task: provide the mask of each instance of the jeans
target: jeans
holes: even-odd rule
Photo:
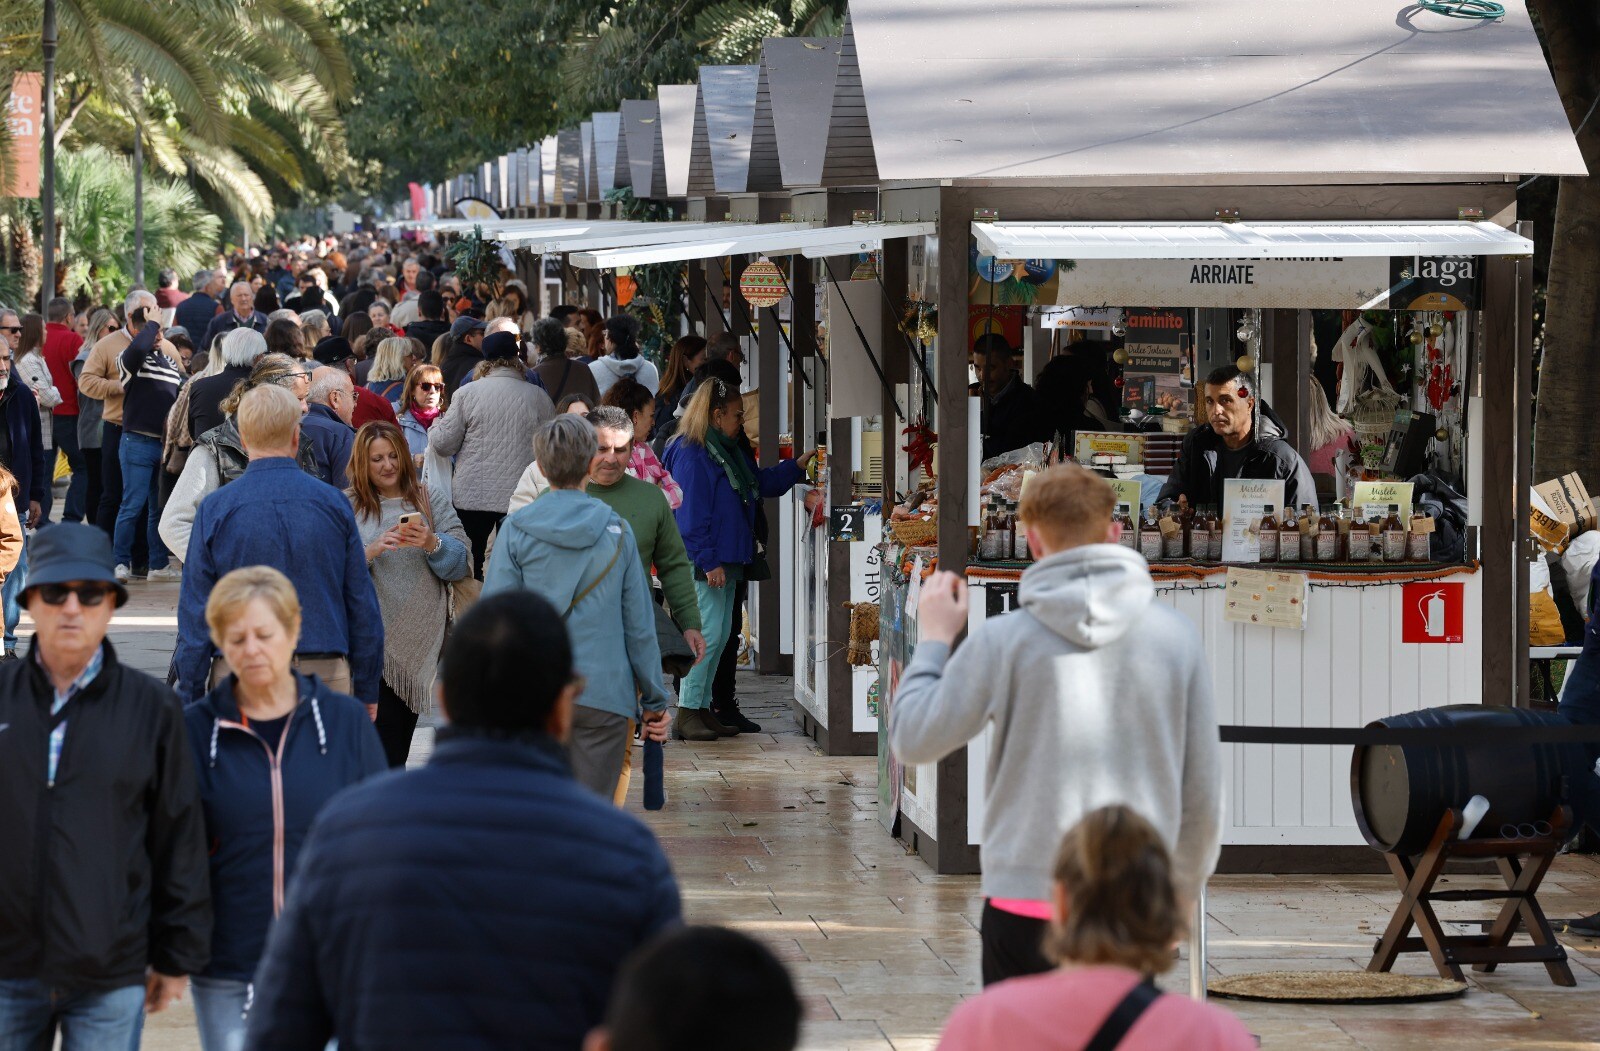
[[[1583,653],[1569,665],[1557,710],[1568,722],[1578,726],[1600,725],[1600,631],[1594,623],[1585,629]],[[1600,745],[1584,744],[1591,767],[1570,786],[1571,800],[1578,825],[1586,824],[1600,835],[1600,776],[1595,773],[1592,765],[1600,755]]]
[[[27,542],[26,538],[16,568],[6,579],[0,591],[0,602],[3,606],[4,634],[4,648],[6,652],[14,652],[17,644],[16,631],[21,615],[20,596],[27,585]],[[1,1046],[0,1051],[6,1051]]]
[[[141,1041],[145,990],[141,984],[105,992],[74,991],[52,987],[32,979],[0,980],[0,1051],[51,1051],[58,1031],[61,1036],[61,1051],[137,1051]]]
[[[55,415],[52,421],[52,435],[55,446],[61,450],[70,468],[71,476],[60,519],[65,522],[82,522],[85,516],[85,502],[88,485],[88,479],[85,457],[80,449],[77,430],[78,419],[76,415]]]
[[[191,976],[190,983],[194,1010],[202,1051],[242,1051],[246,1029],[245,1007],[248,999],[249,983],[239,980]]]
[[[727,577],[724,587],[716,588],[697,578],[695,584],[706,647],[705,657],[683,678],[679,701],[680,708],[704,709],[710,706],[712,685],[722,654],[728,643],[731,618],[743,569],[739,566],[724,566]]]
[[[158,485],[161,468],[162,444],[159,439],[139,434],[124,432],[121,438],[121,465],[123,490],[113,536],[114,560],[117,565],[131,566],[137,524],[141,519],[146,520],[151,569],[167,568],[168,554],[157,532],[160,515]]]

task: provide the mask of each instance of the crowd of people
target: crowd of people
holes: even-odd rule
[[[0,938],[0,1051],[46,1046],[58,1031],[68,1048],[137,1047],[144,1017],[191,988],[202,1048],[467,1047],[786,1049],[797,1043],[801,1008],[785,970],[759,943],[724,929],[683,927],[676,877],[648,827],[627,812],[633,748],[756,733],[733,689],[748,585],[770,577],[762,502],[802,485],[814,452],[759,469],[750,438],[739,340],[683,335],[658,369],[641,350],[636,320],[563,306],[539,318],[520,283],[466,288],[425,245],[365,239],[288,246],[195,275],[187,294],[170,271],[111,310],[52,299],[47,315],[0,313],[0,486],[7,659],[0,672]],[[902,760],[932,762],[994,723],[982,938],[985,983],[1002,983],[950,1019],[948,1047],[1024,1046],[1014,1034],[1059,1028],[1049,1047],[1081,1047],[1108,1010],[1140,1048],[1178,1026],[1202,1049],[1254,1046],[1229,1015],[1155,992],[1147,979],[1170,967],[1185,908],[1216,860],[1220,779],[1215,720],[1194,628],[1156,604],[1143,562],[1116,544],[1108,487],[1084,471],[1057,466],[1030,484],[1019,510],[1040,561],[1022,581],[1022,613],[990,620],[952,655],[967,618],[960,580],[941,573],[923,591],[920,644],[897,699],[890,741]],[[119,662],[106,632],[132,586],[178,579],[178,635],[165,685]],[[404,771],[420,719],[442,721],[427,765]],[[1134,625],[1171,640],[1172,661],[1143,660]],[[1104,737],[1072,733],[1107,695],[1130,702],[1094,718]],[[32,647],[17,652],[14,632],[23,607],[35,622]],[[53,525],[54,460],[72,477]],[[1053,867],[1040,845],[1063,843]]]

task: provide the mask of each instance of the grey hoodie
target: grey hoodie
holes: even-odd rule
[[[659,381],[657,367],[641,354],[632,358],[622,359],[612,356],[601,357],[590,363],[589,367],[594,377],[598,391],[602,397],[620,378],[631,378],[645,386],[653,396],[658,393]]]
[[[1021,576],[1019,610],[983,621],[952,656],[944,643],[920,642],[890,709],[890,746],[905,764],[937,762],[991,725],[983,829],[983,892],[991,898],[1049,900],[1052,859],[1064,833],[1090,811],[1109,804],[1126,803],[1153,823],[1172,851],[1178,891],[1191,897],[1213,869],[1218,855],[1222,810],[1220,748],[1208,669],[1198,632],[1185,616],[1154,600],[1154,586],[1143,558],[1120,545],[1094,544],[1060,552],[1035,563]]]

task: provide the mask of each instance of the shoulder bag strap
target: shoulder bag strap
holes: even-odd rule
[[[557,402],[564,395],[566,386],[572,370],[573,360],[564,356],[563,360],[565,367],[555,395],[552,400]]]
[[[618,561],[622,548],[621,537],[619,536],[612,556],[605,568],[594,580],[578,592],[571,601],[562,616],[565,621],[577,605],[600,585]]]
[[[1146,1010],[1163,995],[1147,980],[1142,980],[1116,1005],[1085,1046],[1084,1051],[1114,1051]]]

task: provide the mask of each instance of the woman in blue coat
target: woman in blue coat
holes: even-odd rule
[[[798,484],[816,452],[760,470],[738,439],[744,425],[743,398],[737,386],[722,379],[708,378],[690,399],[675,436],[666,448],[664,464],[682,489],[682,504],[674,513],[695,571],[696,592],[708,651],[682,682],[675,732],[686,740],[706,741],[739,732],[720,723],[709,711],[712,681],[728,636],[736,586],[742,578],[747,580],[756,557],[755,523],[758,500],[780,496]]]
[[[204,973],[190,979],[203,1051],[239,1051],[243,1046],[252,982],[273,921],[281,911],[297,855],[314,817],[333,794],[387,767],[380,742],[365,706],[291,667],[301,622],[299,601],[290,580],[273,568],[258,566],[230,571],[215,584],[205,609],[209,632],[233,673],[185,712],[205,816],[214,921],[211,960]]]

